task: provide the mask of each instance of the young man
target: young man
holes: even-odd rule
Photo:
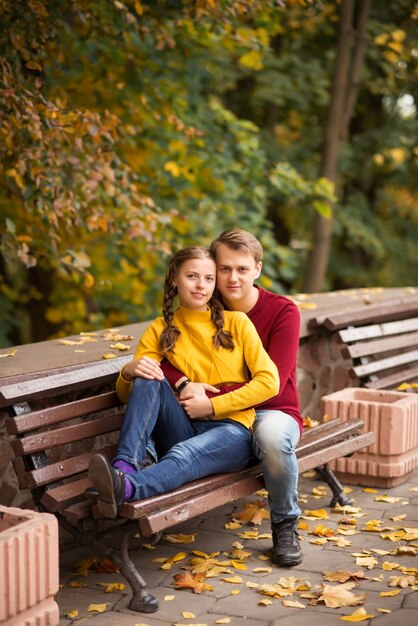
[[[298,466],[295,452],[302,430],[302,420],[296,383],[296,363],[299,344],[300,318],[296,305],[288,298],[274,294],[253,284],[261,274],[263,250],[260,242],[249,232],[239,229],[231,229],[222,233],[211,245],[217,266],[217,286],[222,295],[226,309],[245,312],[255,326],[266,350],[278,369],[280,380],[279,394],[257,407],[253,435],[253,452],[260,459],[269,498],[273,544],[272,561],[279,566],[293,566],[302,562],[302,555],[297,530],[300,511],[297,502]],[[220,391],[206,384],[190,382],[179,372],[163,365],[162,370],[173,387],[181,387],[180,402],[187,413],[192,414],[194,405],[200,406],[205,393],[210,396]],[[159,365],[144,361],[142,377],[164,377]]]

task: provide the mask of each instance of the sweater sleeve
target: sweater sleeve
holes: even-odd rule
[[[244,313],[236,315],[236,328],[234,333],[235,341],[241,341],[243,353],[246,364],[251,376],[251,380],[243,386],[228,393],[211,398],[215,417],[222,418],[235,411],[243,410],[261,403],[278,394],[280,383],[277,368],[263,347],[261,340],[253,324]]]
[[[159,339],[163,326],[161,323],[162,318],[158,318],[148,326],[139,340],[133,359],[134,360],[144,356],[149,357],[160,363],[163,357],[159,349]],[[121,371],[116,382],[116,392],[121,402],[127,403],[133,384],[133,380],[129,382],[123,378]]]
[[[282,391],[286,385],[296,362],[299,348],[300,326],[300,314],[296,305],[289,300],[285,308],[277,315],[269,337],[268,348],[268,353],[278,369],[280,377],[281,387],[280,391]]]

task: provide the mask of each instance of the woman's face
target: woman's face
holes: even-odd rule
[[[177,287],[180,304],[189,309],[197,311],[206,311],[208,302],[212,296],[216,282],[216,266],[213,259],[191,259],[183,263],[179,269],[173,285]]]

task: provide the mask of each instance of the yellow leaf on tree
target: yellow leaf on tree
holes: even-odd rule
[[[25,64],[28,69],[34,69],[32,70],[42,71],[42,68],[40,64],[34,61],[30,60]]]
[[[261,70],[263,67],[263,56],[261,52],[257,50],[252,50],[240,56],[239,63],[242,67],[257,71]]]
[[[90,604],[87,609],[89,613],[90,612],[97,612],[101,613],[106,611],[106,609],[109,604],[110,603],[103,603],[101,604]]]
[[[357,622],[364,621],[367,619],[373,618],[375,616],[371,614],[367,614],[367,613],[364,608],[360,608],[355,610],[353,614],[348,616],[343,616],[339,618],[342,620],[352,622]]]

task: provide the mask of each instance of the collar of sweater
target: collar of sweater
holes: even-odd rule
[[[207,311],[197,311],[183,307],[181,304],[175,313],[175,317],[180,321],[185,324],[207,324],[212,323],[211,316],[211,312],[209,308]]]

